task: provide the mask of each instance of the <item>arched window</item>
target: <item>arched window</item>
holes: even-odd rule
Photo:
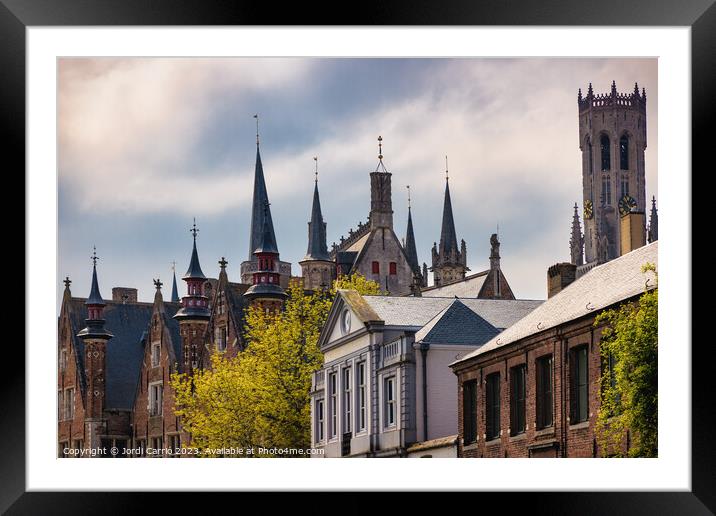
[[[588,151],[588,162],[589,172],[590,176],[594,172],[593,165],[593,147],[590,139],[587,143]]]
[[[626,134],[620,138],[620,166],[621,170],[629,170],[629,159],[628,150],[629,140]]]
[[[610,157],[610,142],[609,137],[605,134],[603,134],[600,139],[601,153],[601,170],[611,170]]]

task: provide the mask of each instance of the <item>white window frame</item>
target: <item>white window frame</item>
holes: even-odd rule
[[[396,382],[397,374],[391,374],[383,378],[383,409],[384,417],[383,426],[387,429],[392,429],[397,427],[397,389]],[[392,405],[392,422],[389,418],[391,403]],[[388,394],[392,394],[389,400]],[[392,385],[390,389],[388,388],[389,384]]]
[[[366,431],[367,425],[367,385],[366,381],[367,373],[367,365],[365,361],[361,361],[356,364],[356,419],[355,428],[357,434]]]
[[[331,440],[338,438],[338,397],[337,372],[330,372],[327,379],[329,383],[327,383],[329,403],[329,421],[328,419],[329,426],[328,439]]]
[[[149,384],[148,395],[149,416],[153,417],[156,416],[163,416],[163,384],[162,380],[157,382],[153,382]],[[154,388],[158,388],[157,392],[159,393],[159,397],[155,397],[154,392]]]
[[[352,395],[353,391],[352,380],[352,367],[349,366],[342,369],[342,403],[343,404],[342,409],[343,418],[342,425],[342,433],[352,432],[352,421],[353,414],[352,407]]]
[[[325,398],[319,398],[315,400],[315,415],[316,429],[315,442],[320,443],[324,441],[325,437]]]

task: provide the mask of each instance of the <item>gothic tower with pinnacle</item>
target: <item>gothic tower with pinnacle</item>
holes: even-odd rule
[[[584,234],[584,259],[586,263],[608,261],[621,255],[621,233],[622,229],[621,218],[631,213],[645,213],[646,202],[644,153],[647,143],[646,118],[646,94],[643,88],[640,93],[637,83],[631,93],[619,93],[613,80],[610,93],[595,94],[590,83],[585,97],[579,89],[577,98],[579,115],[579,144],[582,155]]]
[[[310,290],[325,290],[331,287],[335,274],[335,263],[330,259],[327,247],[326,234],[326,224],[323,219],[318,188],[318,172],[317,157],[313,157],[316,164],[314,188],[311,217],[308,227],[308,244],[306,256],[299,263],[302,269],[302,275],[304,279],[304,288]]]
[[[187,295],[183,296],[181,300],[182,306],[173,317],[179,322],[182,345],[183,371],[190,374],[199,367],[203,348],[204,338],[210,314],[208,306],[208,299],[204,291],[204,285],[207,279],[200,266],[196,244],[197,230],[195,220],[191,231],[193,238],[193,247],[189,267],[183,278],[187,285]]]
[[[464,279],[467,271],[466,247],[465,240],[461,241],[459,250],[458,246],[454,221],[449,186],[449,177],[447,167],[447,155],[446,158],[446,178],[444,202],[440,240],[439,245],[435,242],[432,251],[432,266],[434,285],[439,286],[452,282]]]

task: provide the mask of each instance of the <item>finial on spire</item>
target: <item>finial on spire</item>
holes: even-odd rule
[[[313,157],[315,164],[315,182],[317,185],[318,177],[318,157],[316,156]]]
[[[589,96],[593,96],[593,89],[591,81],[588,86],[588,91],[587,95]]]
[[[69,289],[70,285],[72,282],[69,278],[69,276],[66,276],[66,277],[63,281],[65,288]]]
[[[411,185],[406,185],[407,190],[408,194],[408,207],[410,211],[411,205],[410,186]]]
[[[259,144],[259,118],[258,114],[255,114],[254,117],[256,120],[256,141],[257,147]]]
[[[582,87],[578,88],[578,100],[581,101],[582,99],[582,95],[581,88]]]
[[[646,99],[646,97],[645,88],[642,88],[642,97],[645,101]]]
[[[96,266],[96,263],[99,258],[98,257],[96,251],[96,246],[93,245],[93,254],[91,258],[92,262],[93,260],[93,265]]]
[[[175,272],[176,261],[172,261],[171,263],[172,265],[172,269],[171,269],[174,274]]]
[[[196,236],[199,231],[196,227],[196,220],[194,217],[193,222],[193,226],[191,230],[190,228],[190,233],[192,233],[194,240],[196,240]]]
[[[639,91],[638,84],[639,83],[635,82],[634,92],[636,96],[639,96]]]
[[[155,279],[153,279],[153,282],[155,286],[156,290],[161,290],[161,288],[163,284],[159,278]]]
[[[446,177],[446,181],[450,180],[449,179],[449,172],[448,161],[448,157],[446,154],[445,158],[446,168],[445,173]]]
[[[225,257],[222,256],[221,260],[218,262],[220,266],[220,267],[223,271],[226,267],[228,263],[228,261],[226,261]]]
[[[379,149],[379,160],[381,160],[381,162],[383,158],[382,149],[382,136],[379,135],[378,137]]]
[[[612,81],[611,89],[612,95],[616,95],[617,90],[615,82],[615,80]]]

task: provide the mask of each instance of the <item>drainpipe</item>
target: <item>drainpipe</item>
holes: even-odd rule
[[[421,342],[420,348],[422,359],[422,375],[423,405],[423,415],[424,435],[423,440],[428,441],[428,414],[427,410],[428,406],[427,397],[427,356],[429,348],[429,344]]]

